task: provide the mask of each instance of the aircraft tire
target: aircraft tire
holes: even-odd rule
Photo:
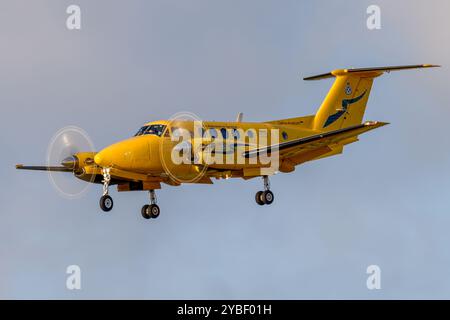
[[[99,202],[101,209],[105,212],[106,212],[110,211],[113,207],[113,202],[112,198],[108,195],[105,195],[101,197]]]
[[[265,204],[262,198],[263,191],[258,191],[255,195],[255,200],[257,204],[262,206],[263,205]]]
[[[274,200],[274,196],[272,192],[269,190],[267,190],[263,192],[261,197],[264,202],[264,204],[270,205]]]
[[[148,208],[147,211],[151,218],[155,219],[156,218],[160,215],[160,210],[159,206],[155,204],[151,204]]]
[[[143,206],[141,210],[141,214],[143,218],[148,219],[152,218],[151,217],[148,213],[148,211],[149,205],[147,204]]]

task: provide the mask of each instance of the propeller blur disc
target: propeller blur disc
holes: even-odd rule
[[[74,126],[68,126],[59,130],[51,139],[47,151],[47,166],[65,166],[69,168],[73,168],[73,165],[71,161],[75,161],[74,155],[79,152],[94,152],[94,145],[86,132],[81,128]],[[61,195],[67,198],[78,198],[86,191],[90,184],[75,177],[73,173],[67,172],[56,172],[48,171],[49,178],[52,184]]]

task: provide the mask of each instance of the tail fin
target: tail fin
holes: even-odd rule
[[[324,74],[304,78],[304,80],[317,80],[335,77],[336,78],[332,86],[315,116],[313,123],[313,129],[317,130],[326,131],[335,130],[354,125],[361,124],[372,85],[373,79],[381,75],[386,72],[409,69],[421,68],[438,67],[440,66],[425,64],[421,65],[398,66],[352,69],[340,69]]]

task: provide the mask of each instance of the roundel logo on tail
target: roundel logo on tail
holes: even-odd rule
[[[347,95],[351,95],[352,93],[352,89],[349,83],[348,82],[345,88],[345,94]]]

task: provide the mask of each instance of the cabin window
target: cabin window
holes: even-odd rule
[[[227,139],[228,133],[226,128],[222,128],[220,129],[223,139]]]
[[[217,130],[215,128],[211,128],[207,130],[207,135],[212,138],[217,138],[218,136]]]
[[[253,138],[256,133],[257,132],[253,129],[248,129],[246,133],[246,134],[249,138]]]
[[[238,129],[234,128],[232,131],[233,137],[238,140],[240,138],[240,134]]]
[[[288,134],[284,131],[283,130],[282,135],[283,139],[286,140],[288,139]]]

